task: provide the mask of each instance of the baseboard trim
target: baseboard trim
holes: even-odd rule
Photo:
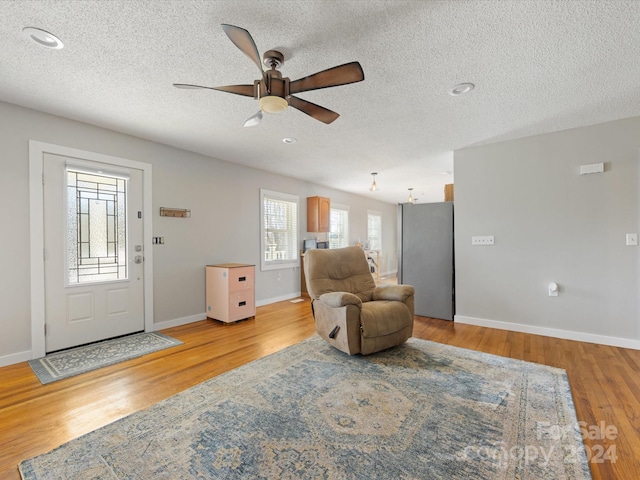
[[[179,326],[207,319],[206,313],[202,313],[189,316],[166,321],[153,324],[154,331],[157,331],[165,329]]]
[[[458,323],[512,331],[539,335],[584,342],[631,349],[640,350],[640,340],[629,339],[617,337],[606,336],[587,333],[535,326],[471,317],[458,315],[454,315],[454,321]]]
[[[295,298],[299,298],[301,296],[301,292],[300,291],[296,292],[292,292],[292,293],[277,297],[273,297],[273,298],[256,301],[256,305],[257,307],[266,305],[283,301],[290,300]]]
[[[3,356],[0,357],[0,367],[8,366],[11,365],[27,361],[32,359],[32,351],[24,351],[20,352]]]

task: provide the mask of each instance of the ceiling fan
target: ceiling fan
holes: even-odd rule
[[[249,84],[214,87],[177,83],[172,84],[177,88],[188,89],[211,89],[249,97],[259,100],[260,110],[244,123],[244,127],[256,125],[262,120],[263,113],[278,113],[284,111],[289,106],[295,108],[317,120],[329,125],[338,118],[339,114],[323,107],[293,95],[302,92],[354,83],[364,80],[364,74],[359,62],[353,62],[327,69],[294,81],[282,76],[278,69],[284,64],[284,56],[276,50],[269,50],[263,54],[263,63],[269,69],[263,70],[256,44],[248,31],[237,26],[222,24],[222,28],[231,41],[248,57],[256,64],[260,71],[260,78]]]

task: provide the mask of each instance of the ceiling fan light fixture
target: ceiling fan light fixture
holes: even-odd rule
[[[261,111],[268,113],[280,113],[286,110],[288,106],[288,102],[284,98],[276,96],[271,95],[269,96],[265,96],[260,98],[259,103]]]
[[[35,42],[47,48],[56,49],[62,49],[64,46],[63,42],[56,36],[44,30],[34,27],[25,27],[22,31],[27,35]]]

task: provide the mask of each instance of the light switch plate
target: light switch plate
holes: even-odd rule
[[[492,236],[472,236],[472,245],[494,245],[494,236],[490,235]]]
[[[637,246],[638,244],[638,234],[636,233],[630,233],[626,234],[626,245],[629,246]]]
[[[590,174],[603,173],[604,171],[604,163],[594,163],[596,164],[582,165],[580,167],[580,175]]]

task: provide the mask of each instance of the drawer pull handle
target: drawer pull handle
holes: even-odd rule
[[[243,302],[239,302],[239,306],[246,306],[246,301],[241,301]]]
[[[238,281],[242,282],[245,281],[246,281],[246,276],[242,276],[244,277],[239,277]]]

